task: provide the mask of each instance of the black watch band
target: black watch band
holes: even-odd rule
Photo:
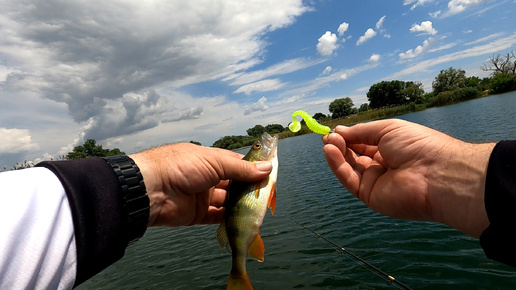
[[[123,155],[118,156],[102,157],[114,170],[118,177],[122,191],[124,202],[124,207],[127,213],[129,233],[129,246],[142,237],[146,230],[149,219],[150,211],[150,202],[146,192],[146,188],[143,179],[143,177],[138,167],[130,157]]]

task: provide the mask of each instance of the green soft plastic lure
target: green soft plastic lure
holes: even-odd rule
[[[298,132],[301,128],[301,124],[296,118],[296,116],[301,116],[305,121],[308,128],[315,133],[325,135],[329,134],[331,130],[330,127],[323,125],[320,124],[310,115],[306,112],[301,110],[296,110],[292,115],[292,121],[288,126],[291,132]]]

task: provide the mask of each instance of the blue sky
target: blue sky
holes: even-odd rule
[[[9,166],[24,160],[36,161],[64,155],[87,138],[94,138],[106,148],[117,147],[129,154],[166,143],[194,140],[208,146],[221,137],[228,135],[245,135],[247,129],[257,124],[288,124],[292,112],[297,109],[328,114],[328,106],[335,99],[349,96],[357,107],[367,101],[366,94],[370,86],[384,80],[419,81],[428,92],[438,71],[451,67],[465,69],[468,76],[489,76],[479,68],[492,56],[516,50],[516,21],[514,17],[515,0],[379,0],[357,1],[348,0],[192,1],[14,1],[0,0],[0,100],[0,166]]]

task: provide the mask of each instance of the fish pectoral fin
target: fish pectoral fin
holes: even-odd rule
[[[222,222],[217,230],[217,240],[221,248],[226,248],[226,250],[230,253],[231,253],[231,249],[229,244],[228,239],[225,223],[226,222]]]
[[[260,235],[258,234],[257,234],[254,239],[251,243],[249,247],[249,255],[250,257],[255,259],[259,262],[263,262],[264,260],[264,246],[263,241]]]
[[[276,201],[276,186],[275,182],[272,186],[271,190],[271,194],[269,195],[268,208],[271,208],[271,214],[273,215],[275,211]]]

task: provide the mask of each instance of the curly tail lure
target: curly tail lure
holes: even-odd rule
[[[319,134],[325,135],[329,134],[331,130],[330,127],[323,125],[320,124],[310,115],[306,112],[301,110],[296,110],[292,115],[292,121],[288,126],[289,130],[293,132],[298,132],[301,128],[301,124],[296,118],[296,116],[301,116],[305,121],[308,128],[313,132]]]

